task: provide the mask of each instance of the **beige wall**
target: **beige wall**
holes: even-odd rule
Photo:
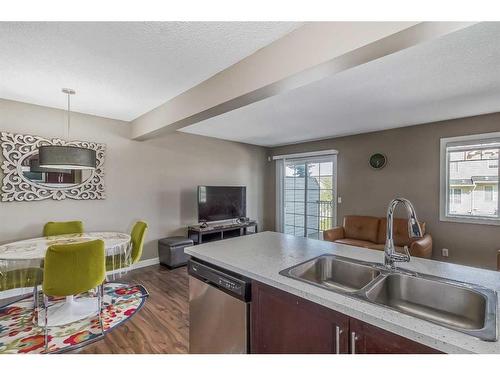
[[[247,215],[263,222],[264,208],[263,192],[266,169],[266,152],[264,148],[181,133],[174,133],[165,137],[143,142],[130,141],[130,123],[75,113],[72,117],[71,139],[85,140],[105,143],[107,147],[105,167],[106,200],[82,201],[68,200],[60,201],[48,200],[36,202],[0,202],[0,243],[41,235],[43,223],[52,220],[66,220],[79,219],[84,221],[86,229],[90,231],[102,230],[129,231],[134,221],[140,219],[147,221],[150,226],[143,259],[157,257],[157,239],[171,235],[181,235],[186,233],[186,226],[196,222],[196,188],[198,184],[217,185],[247,185]],[[0,130],[51,137],[62,137],[65,133],[65,111],[0,99]]]
[[[427,222],[427,229],[434,239],[434,258],[474,266],[496,269],[496,250],[500,248],[500,226],[439,222],[439,168],[440,138],[496,131],[500,131],[500,113],[493,114],[396,129],[378,132],[279,147],[270,150],[272,155],[328,149],[338,149],[338,193],[343,202],[338,205],[338,222],[341,223],[344,215],[357,214],[384,216],[389,201],[396,196],[404,196],[414,203],[419,218]],[[372,170],[368,164],[369,156],[376,152],[386,153],[389,164],[382,170]],[[269,201],[274,199],[274,163],[268,163],[269,192],[267,197]],[[449,248],[449,258],[442,258],[440,254],[443,247]],[[269,218],[274,218],[274,212],[268,212]]]
[[[142,142],[131,141],[129,123],[80,114],[73,114],[71,138],[105,143],[108,147],[105,167],[106,199],[101,201],[53,201],[0,203],[0,243],[40,235],[42,226],[48,220],[83,219],[88,230],[106,230],[129,231],[135,219],[145,219],[150,225],[144,258],[157,257],[156,240],[161,237],[184,234],[186,226],[196,221],[196,186],[200,184],[235,184],[247,186],[248,215],[257,218],[264,228],[273,228],[275,215],[274,164],[266,161],[266,149],[181,133],[173,133],[161,138]],[[440,259],[440,248],[447,247],[450,251],[449,261],[488,268],[496,268],[496,249],[500,249],[500,227],[493,226],[439,222],[439,138],[500,130],[500,113],[469,118],[281,147],[268,150],[271,155],[335,148],[339,151],[338,161],[339,165],[338,188],[343,203],[338,205],[338,221],[346,214],[365,214],[383,216],[388,202],[397,195],[408,197],[415,205],[420,218],[428,223],[428,230],[434,237],[434,258]],[[60,138],[64,134],[65,111],[0,99],[0,130]],[[385,152],[390,163],[383,170],[375,171],[368,166],[368,157],[375,152]]]

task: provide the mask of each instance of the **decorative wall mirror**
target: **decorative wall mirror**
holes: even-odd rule
[[[69,199],[76,199],[80,200],[105,198],[104,173],[105,145],[91,142],[72,141],[68,142],[61,139],[48,139],[36,136],[0,132],[0,139],[3,159],[1,167],[3,172],[2,187],[2,202],[23,201],[31,201],[42,200],[51,198],[56,200]],[[96,155],[96,169],[68,169],[46,168],[40,167],[39,162],[38,147],[50,145],[76,147],[94,150]]]

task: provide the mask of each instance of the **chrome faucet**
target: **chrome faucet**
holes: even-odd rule
[[[409,262],[411,258],[407,246],[404,247],[405,254],[397,253],[395,249],[393,238],[393,220],[394,212],[398,204],[401,203],[405,206],[408,216],[408,230],[410,238],[418,238],[422,237],[422,231],[418,222],[415,210],[410,201],[404,198],[396,198],[391,201],[388,207],[387,214],[387,218],[386,239],[384,251],[385,254],[384,259],[384,263],[387,268],[394,269],[395,267],[394,263],[399,262]]]

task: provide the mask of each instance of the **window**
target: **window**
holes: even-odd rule
[[[336,154],[314,153],[299,154],[274,157],[277,163],[277,230],[292,235],[317,239],[322,239],[322,232],[336,225],[335,215],[336,209]]]
[[[460,205],[461,203],[461,194],[462,190],[458,188],[453,188],[452,191],[452,200],[454,204],[456,204]]]
[[[498,190],[499,168],[500,132],[485,134],[441,139],[441,178],[440,201],[440,220],[445,221],[451,221],[500,225]]]
[[[492,202],[493,200],[493,186],[485,186],[484,189],[484,200],[488,202]]]
[[[496,160],[492,159],[488,160],[488,168],[493,168],[491,169],[498,168],[498,157]]]

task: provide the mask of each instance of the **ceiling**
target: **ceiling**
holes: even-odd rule
[[[265,146],[274,146],[324,138],[355,134],[500,111],[500,23],[480,23],[440,38],[351,69],[281,95],[272,97],[187,127],[180,131]]]
[[[99,22],[0,22],[0,98],[65,109],[67,99],[61,92],[61,87],[70,87],[78,92],[72,102],[72,109],[79,112],[130,121],[176,96],[288,33],[302,24],[286,22]]]

